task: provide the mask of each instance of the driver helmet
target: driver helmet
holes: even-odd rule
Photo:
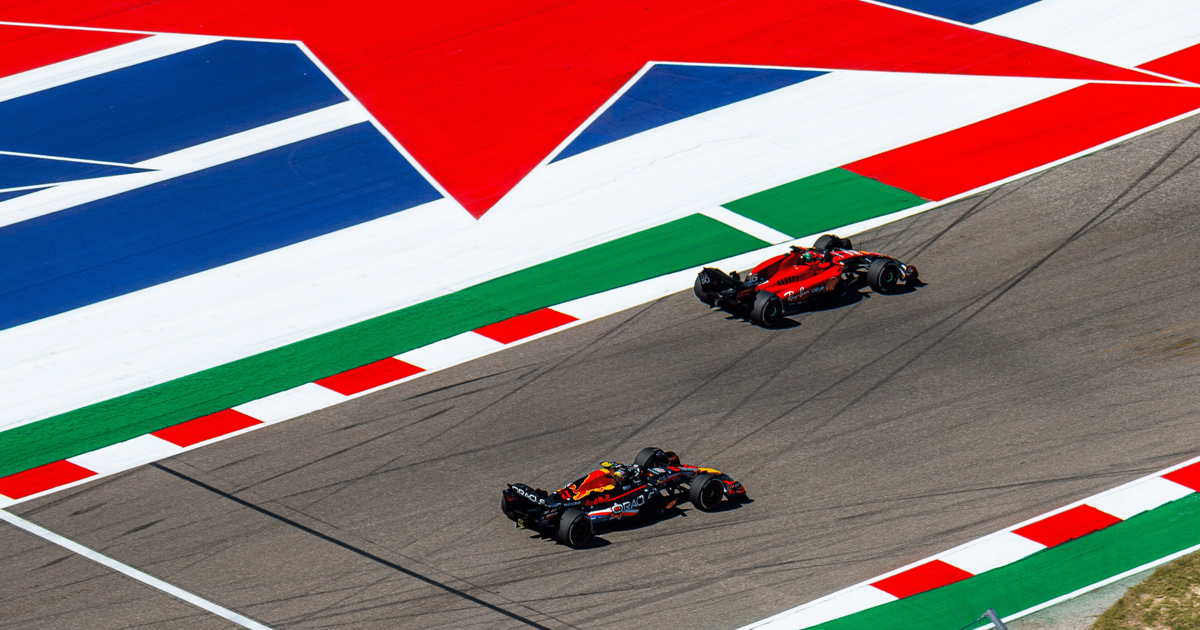
[[[817,262],[818,258],[811,249],[804,251],[800,258],[803,262],[807,264],[811,264]]]
[[[625,477],[623,467],[620,463],[605,461],[600,464],[600,468],[614,479],[622,479]]]

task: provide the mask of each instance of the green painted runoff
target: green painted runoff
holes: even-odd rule
[[[815,234],[838,227],[881,216],[926,203],[923,198],[843,169],[837,168],[807,177],[725,204],[725,208],[795,237]]]

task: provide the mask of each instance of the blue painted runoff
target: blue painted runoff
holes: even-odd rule
[[[0,202],[19,197],[45,188],[35,188],[33,189],[28,189],[16,191],[8,191],[0,192]]]
[[[35,157],[0,154],[0,189],[56,183],[137,172],[142,172],[146,169],[48,159]]]
[[[243,259],[407,209],[440,198],[440,194],[367,122],[317,137],[122,194],[0,228],[0,329],[5,329]]]
[[[968,24],[975,24],[1035,3],[1040,0],[885,0],[888,4]]]
[[[721,66],[698,66],[655,64],[613,104],[598,117],[551,161],[558,161],[601,146],[678,120],[763,94],[825,74],[825,72],[785,69],[762,69]]]
[[[222,41],[20,97],[0,103],[0,150],[122,163],[136,162],[342,102],[346,96],[293,44],[237,41]]]

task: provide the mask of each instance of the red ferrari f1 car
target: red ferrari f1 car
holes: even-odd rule
[[[650,522],[685,499],[701,511],[714,511],[723,499],[746,501],[746,492],[740,483],[718,470],[681,464],[676,453],[650,447],[642,450],[631,465],[603,461],[599,469],[554,492],[536,489],[524,484],[510,484],[502,493],[501,509],[506,516],[520,527],[533,529],[570,547],[579,547],[591,540],[594,530],[629,521]]]
[[[850,240],[827,234],[818,239],[812,248],[791,247],[790,251],[760,263],[743,278],[736,271],[728,274],[716,268],[704,268],[698,275],[694,284],[695,295],[705,304],[747,314],[751,322],[768,327],[778,324],[784,315],[785,309],[813,299],[840,295],[864,283],[877,293],[890,293],[902,281],[911,286],[919,282],[917,269],[880,253],[854,250]]]

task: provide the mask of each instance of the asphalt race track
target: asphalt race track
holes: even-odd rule
[[[853,238],[857,245],[886,252],[919,266],[928,285],[906,295],[867,295],[839,307],[795,315],[790,327],[767,331],[707,310],[687,292],[317,413],[15,507],[27,519],[275,628],[734,628],[1196,455],[1200,450],[1200,292],[1194,290],[1200,241],[1200,118],[1189,119],[1050,170]],[[629,461],[648,444],[678,450],[686,462],[719,467],[744,482],[755,502],[709,515],[679,508],[655,526],[607,533],[592,548],[574,551],[514,528],[498,511],[499,491],[507,481],[556,487],[611,457]],[[0,528],[6,584],[0,591],[0,627],[102,630],[146,626],[192,629],[233,626],[13,528]]]

